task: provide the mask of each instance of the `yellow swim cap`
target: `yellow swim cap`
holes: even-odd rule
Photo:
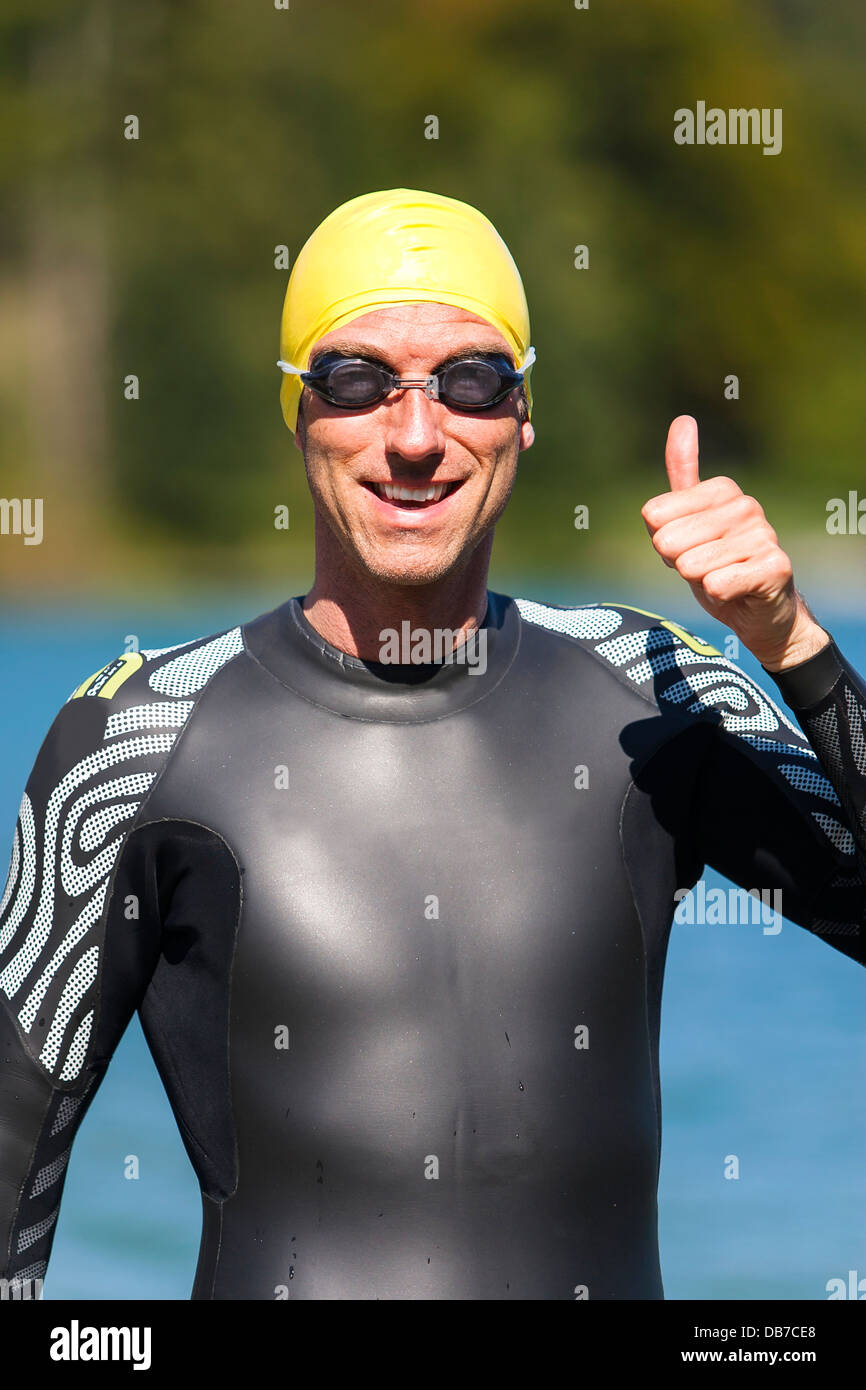
[[[362,195],[345,202],[326,217],[308,239],[295,261],[284,300],[280,343],[281,361],[306,371],[312,346],[326,333],[382,306],[419,302],[437,302],[461,307],[487,320],[500,331],[511,347],[519,371],[530,348],[529,315],[521,277],[506,245],[489,220],[475,208],[459,200],[419,190],[400,188]],[[297,374],[284,374],[280,396],[285,422],[294,433],[302,384]],[[525,384],[530,413],[532,404],[527,365]]]

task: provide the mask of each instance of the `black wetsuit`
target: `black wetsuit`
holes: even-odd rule
[[[658,1037],[663,962],[677,891],[695,883],[707,862],[745,888],[781,889],[783,914],[862,962],[866,887],[866,687],[834,645],[776,680],[809,740],[739,668],[677,626],[625,606],[550,607],[491,594],[478,660],[408,669],[358,661],[329,646],[308,624],[297,598],[241,627],[176,648],[120,657],[70,696],[48,733],[23,797],[0,917],[0,1242],[4,1277],[40,1278],[48,1259],[71,1140],[136,1007],[202,1190],[205,1218],[193,1299],[661,1299],[656,1196],[660,1156]]]

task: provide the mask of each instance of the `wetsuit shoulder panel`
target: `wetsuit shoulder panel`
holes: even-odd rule
[[[670,786],[688,787],[689,805],[675,809],[676,831],[688,826],[696,862],[708,863],[743,886],[773,887],[783,894],[783,915],[825,938],[833,947],[863,962],[866,891],[866,687],[834,644],[795,670],[770,675],[804,727],[799,728],[761,686],[711,644],[670,619],[625,604],[604,603],[565,609],[517,600],[523,619],[567,636],[605,664],[615,679],[630,686],[661,713],[668,728],[651,735],[636,724],[623,729],[622,743],[632,755],[635,783],[650,792],[657,808],[671,801]],[[689,779],[675,768],[686,759],[699,765]]]

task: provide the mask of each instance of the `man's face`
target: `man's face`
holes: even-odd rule
[[[479,412],[461,412],[425,395],[421,388],[398,389],[378,405],[351,412],[332,405],[307,389],[295,440],[302,452],[318,519],[339,544],[344,561],[383,582],[420,585],[436,582],[463,564],[500,517],[513,486],[519,452],[533,443],[533,427],[518,416],[519,386],[497,405]],[[362,316],[320,338],[311,349],[308,366],[325,348],[374,357],[389,365],[400,377],[424,377],[457,352],[503,352],[512,364],[515,358],[507,342],[493,325],[461,308],[429,302],[383,308]],[[434,499],[420,503],[386,498],[385,485],[421,489],[437,488]]]

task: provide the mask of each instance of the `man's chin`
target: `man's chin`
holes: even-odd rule
[[[368,571],[374,579],[397,588],[419,588],[435,584],[446,578],[452,572],[454,565],[444,565],[419,568],[380,567],[382,568],[368,567]]]
[[[443,580],[463,563],[469,557],[460,553],[456,554],[450,552],[446,554],[418,554],[410,556],[406,554],[380,553],[358,556],[359,561],[370,576],[379,582],[399,588],[406,587],[419,587],[435,584]]]

